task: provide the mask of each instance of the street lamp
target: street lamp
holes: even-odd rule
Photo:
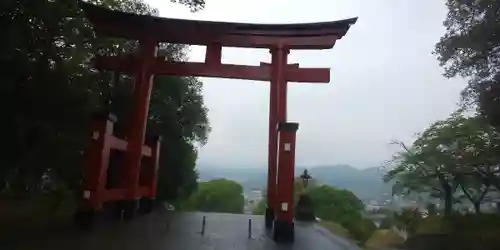
[[[312,178],[311,174],[310,176],[307,169],[305,169],[300,177],[302,180],[304,188],[306,188],[308,184],[310,179],[312,179]]]

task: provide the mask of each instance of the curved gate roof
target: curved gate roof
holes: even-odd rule
[[[197,45],[219,44],[223,46],[238,47],[271,48],[279,44],[292,49],[325,49],[332,48],[336,41],[345,35],[352,24],[356,22],[357,18],[328,22],[289,24],[262,24],[219,22],[179,19],[167,18],[116,11],[80,1],[80,5],[97,32],[107,36],[138,40],[146,38],[153,39],[159,42],[164,42]]]

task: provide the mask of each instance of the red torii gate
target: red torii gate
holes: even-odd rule
[[[152,83],[152,74],[230,78],[244,79],[270,82],[269,136],[266,226],[270,228],[274,225],[274,239],[293,239],[293,195],[295,136],[298,127],[298,123],[288,123],[286,117],[287,82],[311,82],[328,83],[330,79],[329,68],[300,68],[298,64],[286,64],[290,49],[315,50],[332,48],[337,40],[346,34],[350,26],[356,22],[356,18],[332,22],[300,24],[259,24],[212,22],[164,18],[114,11],[80,1],[81,6],[96,32],[103,35],[139,41],[139,55],[123,57],[112,56],[110,57],[100,56],[96,58],[96,68],[127,73],[135,77],[133,104],[126,140],[118,139],[112,135],[113,120],[112,116],[96,119],[93,128],[92,143],[88,152],[88,163],[85,170],[83,199],[79,215],[87,219],[102,208],[103,203],[109,201],[121,201],[124,218],[132,218],[137,208],[137,200],[141,198],[145,201],[139,205],[139,209],[147,211],[151,210],[151,202],[156,195],[156,177],[158,165],[159,137],[145,141],[145,133]],[[206,54],[204,63],[171,61],[156,56],[156,49],[159,42],[163,42],[206,46]],[[271,63],[262,63],[258,66],[221,64],[221,55],[222,47],[261,48],[270,49]],[[113,189],[105,189],[109,154],[111,149],[127,152],[122,187]],[[151,160],[142,170],[145,174],[141,174],[141,161],[144,156]]]

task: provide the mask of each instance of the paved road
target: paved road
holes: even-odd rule
[[[165,212],[158,213],[146,216],[142,216],[131,222],[115,222],[99,226],[90,232],[81,232],[75,229],[69,229],[34,239],[26,239],[17,246],[12,245],[5,249],[68,250],[164,250],[172,249],[177,250],[230,250],[234,249],[243,250],[247,249],[258,250],[304,249],[309,250],[360,250],[360,248],[342,238],[330,234],[327,230],[313,224],[297,224],[296,229],[296,235],[294,244],[278,244],[272,241],[264,228],[264,216],[190,213],[178,213],[173,216]],[[203,215],[206,216],[205,235],[200,235]],[[252,221],[252,237],[248,239],[248,221],[250,217]]]

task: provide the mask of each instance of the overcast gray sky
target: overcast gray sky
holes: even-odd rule
[[[288,120],[300,123],[297,139],[296,164],[305,166],[347,164],[360,168],[378,166],[388,159],[397,148],[387,144],[394,139],[411,142],[413,136],[436,120],[446,118],[455,108],[465,81],[461,79],[445,79],[436,59],[431,53],[434,45],[445,31],[442,24],[446,14],[445,0],[239,0],[207,0],[206,9],[197,13],[192,13],[186,8],[166,0],[145,0],[160,11],[160,15],[166,17],[221,21],[265,23],[291,23],[331,21],[352,17],[359,17],[358,21],[343,39],[337,42],[333,50],[290,52],[289,63],[299,63],[304,67],[331,67],[331,82],[327,84],[305,84],[289,83],[288,108]],[[203,78],[205,103],[209,109],[209,119],[213,129],[207,145],[200,149],[199,162],[203,165],[230,167],[265,167],[267,161],[268,115],[269,83],[229,79]],[[270,62],[270,53],[265,50],[223,48],[223,62],[257,65],[262,61]],[[191,52],[191,61],[203,61],[204,47],[192,47]]]

